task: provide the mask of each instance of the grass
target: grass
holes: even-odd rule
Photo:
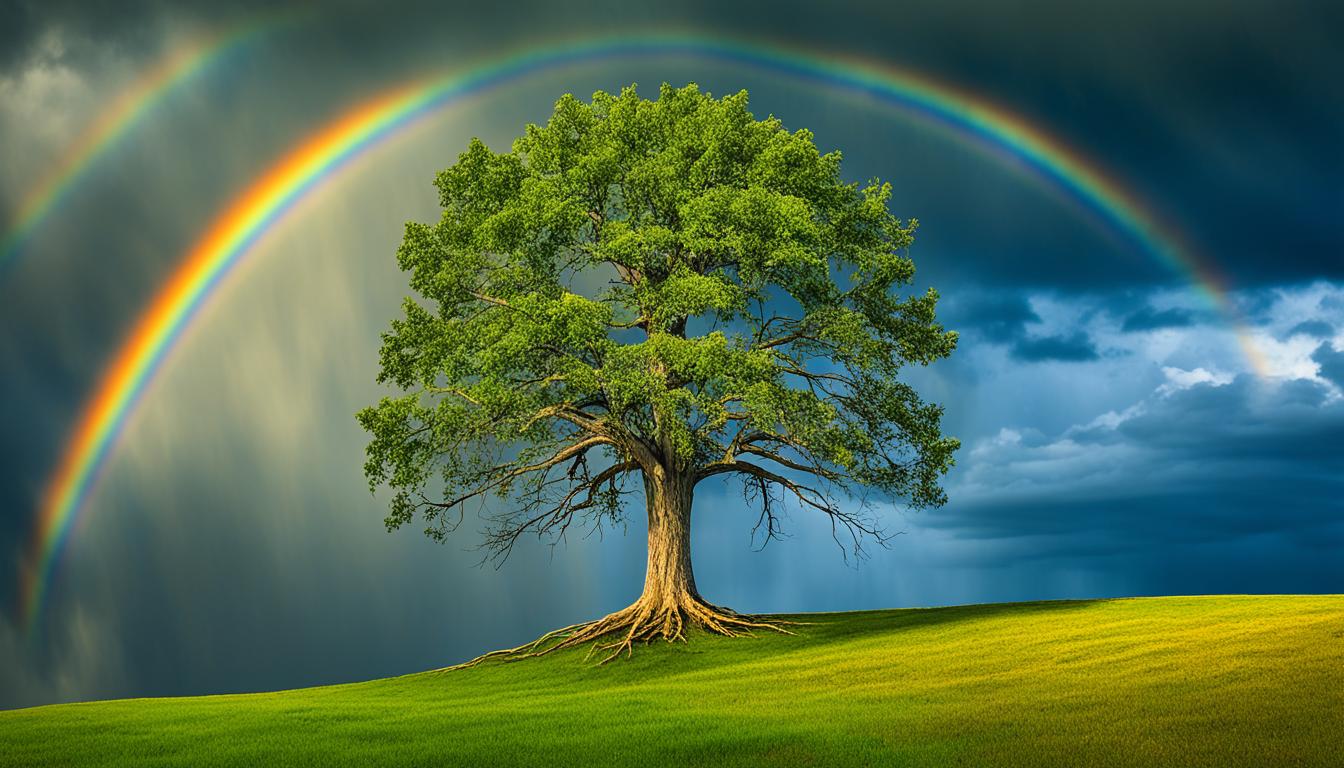
[[[1208,766],[1339,766],[1344,760],[1344,596],[1226,596],[1049,602],[799,616],[799,637],[768,635],[736,640],[701,636],[684,645],[653,644],[621,662],[594,668],[579,651],[446,673],[430,672],[371,682],[261,694],[130,700],[52,706],[0,713],[0,765],[142,765],[655,765]]]

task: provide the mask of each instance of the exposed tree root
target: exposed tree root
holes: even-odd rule
[[[668,642],[687,641],[686,629],[697,626],[707,632],[732,637],[751,636],[756,628],[793,635],[785,626],[798,623],[735,613],[730,609],[710,604],[694,594],[683,594],[676,597],[651,599],[647,595],[626,608],[599,619],[555,630],[516,648],[492,651],[464,663],[444,668],[439,671],[451,671],[475,666],[488,659],[499,658],[510,661],[543,656],[556,651],[592,642],[586,661],[596,653],[602,655],[598,665],[606,664],[624,653],[630,657],[635,643],[648,643],[660,637]]]

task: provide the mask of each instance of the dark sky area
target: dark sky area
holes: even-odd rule
[[[847,178],[890,180],[896,214],[919,218],[917,287],[937,286],[945,325],[962,333],[955,356],[909,376],[924,395],[946,405],[946,430],[963,440],[943,508],[915,513],[891,504],[885,521],[902,534],[861,561],[842,558],[825,522],[792,510],[784,539],[757,551],[739,491],[711,485],[696,497],[693,543],[698,584],[709,600],[751,612],[819,611],[1098,596],[1207,593],[1335,593],[1344,591],[1344,46],[1344,7],[1337,3],[999,2],[804,4],[711,2],[312,4],[278,14],[270,4],[1,2],[0,7],[0,230],[15,227],[25,197],[136,81],[194,37],[252,22],[260,31],[174,85],[86,164],[0,273],[0,708],[104,697],[264,690],[378,677],[438,667],[624,606],[642,585],[644,530],[637,508],[622,529],[522,545],[503,568],[482,567],[471,529],[439,546],[412,529],[384,531],[385,495],[369,493],[362,471],[365,437],[352,414],[389,391],[376,383],[378,337],[409,290],[393,258],[404,222],[437,217],[433,178],[476,136],[500,150],[564,94],[696,82],[716,95],[748,89],[754,113],[813,131],[822,150],[842,149]],[[442,109],[329,177],[265,234],[201,308],[132,411],[77,519],[34,625],[24,626],[19,593],[43,492],[102,373],[142,312],[216,215],[288,151],[362,101],[399,84],[567,40],[668,31],[805,50],[813,57],[900,67],[992,103],[1085,156],[1157,215],[1226,286],[1220,307],[1191,273],[1155,257],[1098,213],[1016,158],[870,96],[743,63],[684,56],[609,58],[545,68]]]

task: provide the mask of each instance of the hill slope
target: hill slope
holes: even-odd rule
[[[45,707],[0,713],[0,764],[27,765],[370,765],[820,765],[1338,765],[1344,752],[1344,596],[1254,597],[1235,596],[1009,604],[802,616],[798,637],[768,636],[737,640],[698,636],[688,645],[639,647],[631,660],[594,668],[578,653],[356,684],[265,694],[117,701]]]

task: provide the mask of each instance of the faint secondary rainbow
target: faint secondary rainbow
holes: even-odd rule
[[[21,199],[11,224],[0,243],[0,268],[12,260],[34,232],[97,159],[113,146],[135,126],[178,85],[185,83],[212,63],[273,26],[281,17],[272,15],[216,33],[196,37],[180,45],[138,76],[131,84],[118,93],[84,129]]]
[[[1020,117],[956,87],[874,61],[838,58],[784,46],[688,36],[660,36],[586,39],[519,51],[467,69],[394,87],[356,107],[305,139],[236,198],[189,251],[106,369],[48,483],[34,534],[21,601],[26,624],[32,628],[68,534],[125,420],[202,303],[257,242],[301,198],[319,184],[331,180],[354,157],[455,102],[551,68],[613,60],[680,56],[752,67],[836,88],[868,95],[1007,154],[1089,208],[1152,257],[1192,279],[1216,307],[1229,312],[1223,281],[1136,197],[1096,165]],[[1249,345],[1244,345],[1258,371],[1261,365]]]

